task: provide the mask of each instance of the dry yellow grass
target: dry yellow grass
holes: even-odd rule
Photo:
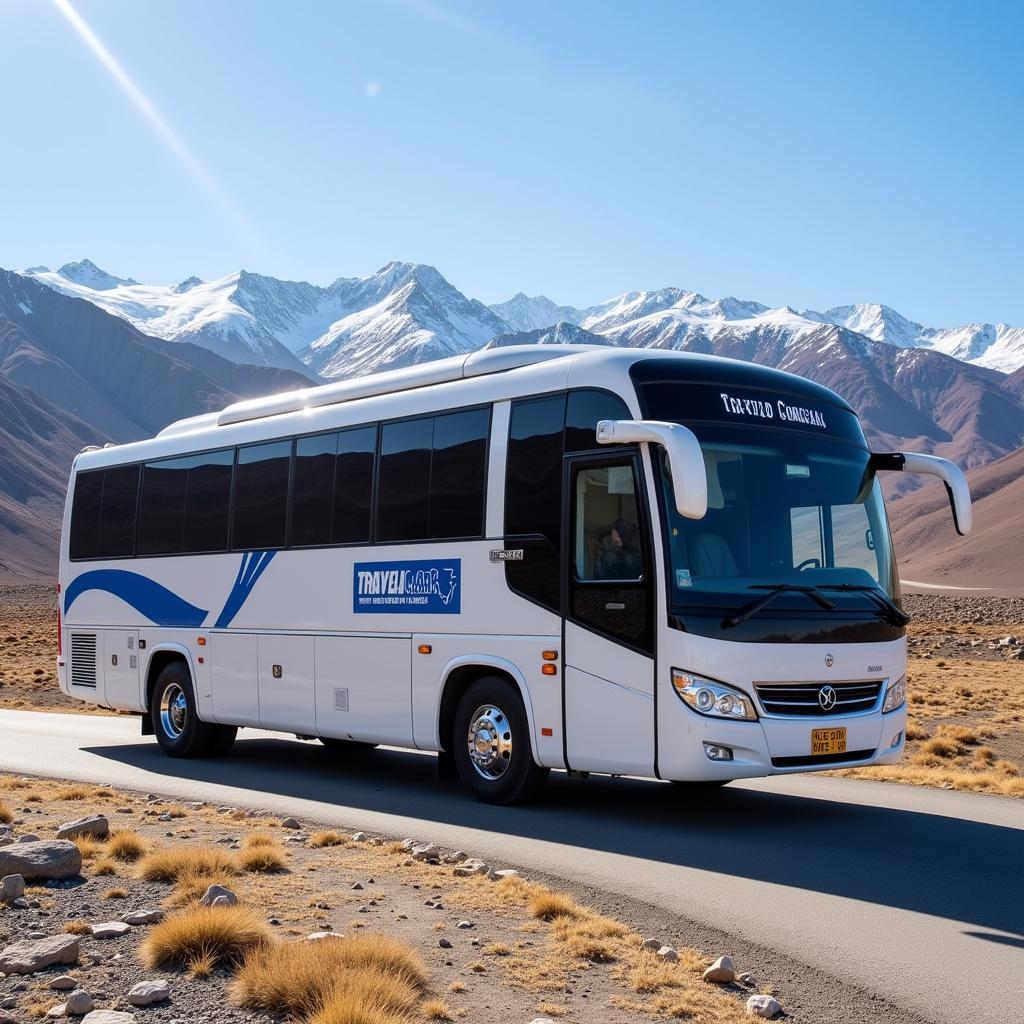
[[[4,801],[0,800],[0,823],[8,824],[13,820],[14,814],[9,805]]]
[[[547,1001],[543,1001],[537,1004],[536,1011],[540,1014],[550,1017],[560,1017],[565,1016],[568,1012],[568,1008],[561,1004],[554,1003]]]
[[[165,849],[152,852],[143,857],[138,866],[139,877],[145,881],[158,882],[177,882],[185,878],[194,878],[199,876],[222,877],[236,874],[238,870],[236,862],[229,854],[218,848],[210,846],[196,846]]]
[[[258,831],[247,834],[242,841],[242,848],[249,849],[260,847],[270,847],[281,848],[280,840],[274,835],[265,831]]]
[[[91,935],[91,927],[90,923],[84,920],[74,920],[66,922],[63,929],[65,933],[82,936],[83,935]]]
[[[363,935],[326,939],[314,942],[302,941],[268,946],[250,953],[240,968],[232,988],[234,999],[245,1007],[298,1018],[341,1022],[348,1019],[341,1015],[343,1009],[394,1015],[408,1013],[416,1004],[425,982],[425,972],[418,954],[409,946],[382,935]]]
[[[314,833],[309,837],[308,844],[311,848],[321,848],[342,845],[348,841],[348,836],[340,832],[333,830],[322,830]]]
[[[285,871],[287,867],[287,855],[283,848],[276,844],[274,845],[260,845],[239,851],[236,856],[237,865],[242,871],[256,873],[279,873]]]
[[[455,981],[448,985],[448,991],[457,994],[466,991],[467,986],[462,981]]]
[[[70,801],[80,801],[92,798],[96,795],[96,788],[83,785],[73,785],[61,787],[57,789],[54,795],[57,800]]]
[[[528,909],[532,917],[549,922],[558,918],[579,918],[582,914],[582,909],[571,897],[566,894],[545,889],[541,889],[534,894],[530,900]]]
[[[422,1004],[421,1009],[423,1015],[427,1020],[444,1021],[453,1019],[453,1011],[445,1001],[434,998],[426,1001]]]
[[[0,780],[0,790],[10,791],[26,789],[30,785],[29,781],[23,778],[12,776],[6,776]]]
[[[92,874],[97,877],[109,876],[117,874],[117,864],[113,859],[106,855],[93,862]]]
[[[512,949],[506,943],[494,942],[487,945],[484,949],[484,953],[487,955],[502,957],[508,956],[512,954]]]
[[[105,850],[105,844],[93,835],[81,835],[75,836],[72,840],[82,856],[83,860],[89,860],[97,856]]]
[[[114,888],[104,892],[101,897],[104,900],[118,900],[127,898],[127,893],[124,889],[118,888]]]
[[[115,860],[126,863],[132,863],[138,861],[149,852],[150,846],[149,842],[137,833],[129,829],[117,829],[111,833],[106,845],[106,852],[108,856]]]
[[[169,917],[151,930],[139,948],[140,959],[148,969],[161,967],[192,968],[194,964],[212,963],[214,967],[236,967],[254,950],[267,947],[274,940],[269,927],[252,909],[243,906],[221,907],[216,908],[196,906]]]

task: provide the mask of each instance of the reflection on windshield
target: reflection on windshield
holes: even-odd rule
[[[878,482],[868,475],[868,452],[853,446],[766,431],[757,444],[741,443],[750,437],[723,426],[697,432],[704,454],[708,485],[708,513],[701,521],[687,520],[676,513],[667,483],[664,495],[669,534],[672,580],[680,600],[694,592],[730,594],[749,601],[752,586],[769,583],[827,587],[839,583],[878,586],[893,595],[892,558],[889,533]]]

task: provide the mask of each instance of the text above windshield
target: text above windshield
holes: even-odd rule
[[[731,415],[771,420],[777,419],[786,423],[798,423],[827,429],[827,424],[822,413],[815,409],[792,405],[778,399],[773,402],[757,399],[736,397],[726,392],[721,392],[720,396],[725,412]]]

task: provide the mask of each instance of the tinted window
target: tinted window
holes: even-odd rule
[[[138,554],[142,556],[176,553],[182,550],[185,504],[188,472],[186,460],[173,459],[150,463],[144,466],[140,510]]]
[[[560,606],[559,571],[562,495],[563,431],[566,400],[564,394],[556,397],[513,402],[507,460],[505,527],[506,536],[540,534],[544,540],[531,544],[515,542],[524,548],[525,556],[521,562],[506,562],[506,579],[513,589],[555,610]]]
[[[235,473],[232,531],[232,547],[236,549],[265,548],[279,548],[285,545],[291,442],[290,440],[239,448]]]
[[[213,552],[226,550],[228,545],[228,524],[234,450],[229,449],[191,457],[187,460],[188,470],[182,550],[186,552]]]
[[[428,500],[433,421],[429,418],[421,419],[385,424],[381,429],[377,538],[382,541],[418,540],[428,536]]]
[[[331,542],[333,505],[335,490],[335,471],[338,442],[338,434],[329,434],[297,439],[294,474],[291,537],[291,543],[298,546],[327,544]]]
[[[373,426],[344,431],[339,435],[334,486],[334,502],[332,539],[334,543],[369,542],[371,534],[372,497],[377,428]]]
[[[603,448],[596,443],[596,426],[599,421],[605,419],[628,419],[632,418],[624,402],[618,397],[607,392],[592,390],[581,390],[569,393],[566,413],[565,432],[565,451],[569,452],[593,450]]]
[[[100,514],[104,470],[93,470],[76,473],[70,533],[70,558],[75,559],[96,558],[99,534]]]
[[[233,454],[233,448],[216,452],[152,462],[144,465],[140,511],[138,552],[140,556],[179,553],[194,553],[226,550]]]
[[[438,416],[434,419],[433,452],[430,480],[429,536],[434,539],[482,536],[484,531],[484,512],[487,466],[487,440],[490,418],[490,409],[478,409]]]
[[[108,468],[104,472],[97,556],[101,558],[133,556],[134,552],[138,491],[139,465]]]

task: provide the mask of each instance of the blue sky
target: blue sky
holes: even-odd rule
[[[0,266],[12,268],[90,257],[110,272],[152,282],[220,276],[240,267],[319,283],[369,272],[393,258],[433,263],[465,293],[492,303],[520,290],[583,306],[629,289],[673,285],[798,307],[880,300],[929,325],[986,320],[1024,324],[1024,6],[1010,3],[608,3],[379,0],[374,3],[249,0],[69,0],[152,106],[144,115],[52,0],[0,0],[0,86],[4,100],[0,178]]]

